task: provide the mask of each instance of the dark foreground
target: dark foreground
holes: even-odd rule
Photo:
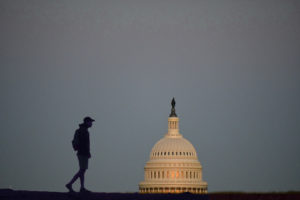
[[[195,195],[187,193],[181,194],[149,194],[127,193],[97,193],[83,194],[77,193],[73,194],[56,192],[47,192],[25,191],[16,191],[8,189],[0,189],[0,200],[73,200],[112,200],[251,200],[300,200],[300,192],[276,193],[212,193],[205,195]]]

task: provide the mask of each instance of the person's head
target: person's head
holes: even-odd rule
[[[85,117],[84,120],[83,119],[85,125],[89,128],[93,125],[92,124],[95,120],[90,117]]]

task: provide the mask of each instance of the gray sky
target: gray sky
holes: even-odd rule
[[[203,170],[203,179],[209,183],[209,191],[275,191],[300,190],[300,32],[300,2],[296,0],[260,0],[154,1],[44,1],[0,0],[0,111],[0,188],[35,190],[66,191],[64,186],[78,169],[76,157],[70,144],[75,130],[86,115],[96,118],[96,122],[90,131],[92,157],[86,179],[87,188],[99,192],[138,192],[138,183],[143,180],[143,168],[153,146],[167,131],[167,119],[171,109],[170,100],[175,95],[177,112],[180,118],[180,131],[196,148]]]

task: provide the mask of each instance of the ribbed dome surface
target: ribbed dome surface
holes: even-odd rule
[[[182,159],[197,159],[197,154],[195,149],[191,143],[186,139],[181,136],[182,137],[175,137],[177,138],[169,137],[165,136],[165,137],[159,140],[154,146],[150,154],[150,159]]]

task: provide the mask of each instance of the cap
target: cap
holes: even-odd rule
[[[85,122],[83,123],[90,122],[96,121],[90,117],[86,116],[88,117],[85,117],[83,121]]]

